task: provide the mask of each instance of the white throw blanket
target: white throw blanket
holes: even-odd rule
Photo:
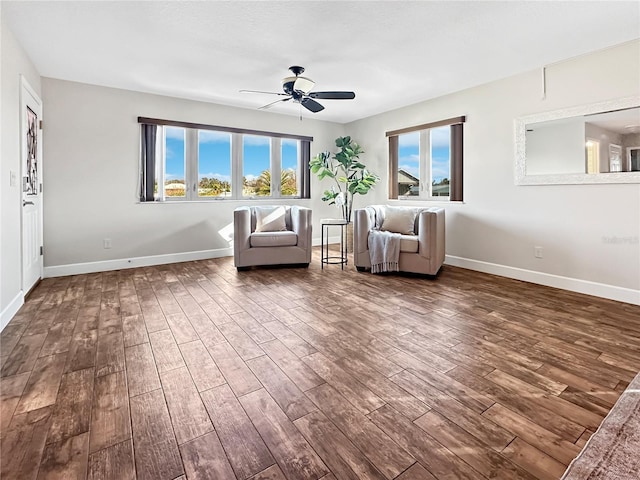
[[[387,231],[371,230],[368,237],[368,242],[371,265],[371,272],[375,273],[394,272],[399,271],[399,266],[400,242],[401,236],[400,234]]]

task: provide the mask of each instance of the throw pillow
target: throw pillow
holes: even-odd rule
[[[408,235],[414,235],[414,229],[416,214],[416,210],[412,208],[402,207],[388,207],[385,208],[385,217],[381,229],[382,230]]]
[[[280,207],[255,207],[256,221],[256,232],[266,232],[285,231],[287,230],[286,226],[285,217],[286,211],[284,207],[280,206]]]

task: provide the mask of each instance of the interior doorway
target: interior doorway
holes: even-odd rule
[[[21,210],[22,258],[22,291],[26,295],[43,276],[43,226],[42,177],[42,102],[25,78],[21,76],[21,126],[20,130],[21,158],[21,185],[22,195]]]
[[[587,174],[595,174],[600,173],[600,163],[599,158],[600,144],[598,140],[587,138],[586,145],[586,167]]]

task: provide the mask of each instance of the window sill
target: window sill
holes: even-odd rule
[[[446,205],[453,204],[457,205],[458,204],[465,204],[465,201],[458,201],[442,200],[421,198],[405,197],[400,197],[397,199],[388,199],[389,202],[403,202],[401,203],[412,202],[425,203]]]
[[[229,203],[264,202],[264,203],[285,202],[293,200],[298,201],[307,201],[311,199],[299,197],[248,197],[244,198],[213,198],[209,199],[187,200],[182,199],[170,200],[159,200],[143,202],[138,200],[134,203],[142,205],[149,204],[158,204],[165,205],[169,204],[173,205],[186,204],[201,204],[222,202]]]

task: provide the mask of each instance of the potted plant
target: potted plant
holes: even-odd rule
[[[311,160],[310,165],[311,172],[317,175],[319,179],[330,178],[334,180],[335,184],[329,190],[325,190],[322,200],[328,201],[330,205],[334,204],[341,208],[343,219],[350,224],[353,206],[353,198],[355,194],[365,195],[379,180],[378,176],[368,171],[365,165],[359,161],[359,156],[364,153],[361,147],[348,136],[336,138],[335,144],[340,150],[333,155],[328,151],[320,153]]]

